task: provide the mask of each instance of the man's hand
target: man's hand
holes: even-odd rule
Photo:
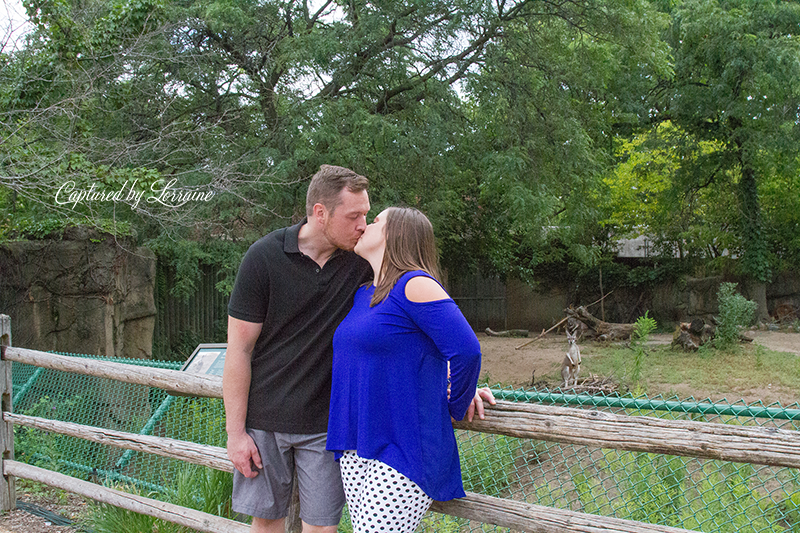
[[[259,452],[252,438],[246,432],[236,436],[229,436],[227,442],[227,453],[235,468],[247,478],[255,478],[258,474],[258,470],[263,468]]]
[[[465,419],[471,423],[477,411],[479,419],[483,420],[485,418],[484,413],[484,401],[485,401],[492,405],[496,405],[496,401],[491,391],[488,387],[478,388],[472,402],[469,407]]]

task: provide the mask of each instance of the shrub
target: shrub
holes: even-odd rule
[[[747,300],[743,295],[736,293],[736,283],[721,283],[718,292],[719,315],[717,320],[718,324],[716,330],[714,344],[719,349],[731,348],[737,344],[740,329],[752,324],[756,315],[757,305],[754,301]]]
[[[657,325],[656,321],[648,316],[648,312],[643,316],[639,317],[635,323],[631,339],[631,347],[635,352],[633,369],[631,379],[633,387],[636,391],[635,394],[639,394],[642,392],[640,383],[644,357],[646,354],[645,345],[649,339],[649,335],[656,329]]]

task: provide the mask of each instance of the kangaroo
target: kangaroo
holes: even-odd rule
[[[577,330],[571,332],[567,331],[568,350],[562,364],[561,375],[564,382],[563,387],[573,386],[577,385],[577,379],[580,371],[581,359],[580,351],[576,342]]]

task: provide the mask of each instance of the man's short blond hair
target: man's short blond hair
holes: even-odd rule
[[[351,192],[356,193],[367,190],[368,184],[368,179],[347,168],[333,165],[322,165],[317,173],[313,176],[307,192],[306,205],[306,215],[312,217],[314,204],[321,203],[332,213],[340,202],[340,192],[345,189]]]

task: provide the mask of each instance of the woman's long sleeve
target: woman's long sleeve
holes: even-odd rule
[[[444,359],[450,362],[450,389],[449,410],[452,417],[457,420],[463,419],[474,397],[480,371],[481,351],[478,339],[458,307],[452,299],[420,303],[410,302],[407,311],[414,322],[434,343]]]

